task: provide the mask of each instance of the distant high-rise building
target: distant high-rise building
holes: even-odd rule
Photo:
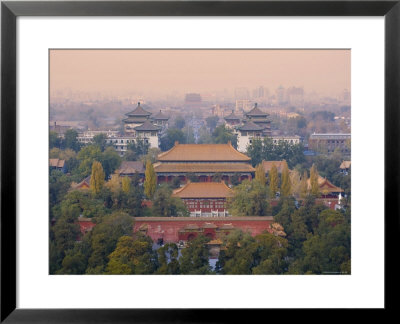
[[[286,101],[285,94],[285,90],[283,86],[280,86],[276,91],[277,103],[280,105],[284,104]]]
[[[234,91],[235,95],[235,99],[238,100],[248,100],[250,99],[249,90],[245,87],[239,87],[234,89],[236,90]]]
[[[287,90],[287,101],[288,101],[290,105],[295,106],[302,107],[304,104],[304,92],[303,88],[293,87],[292,87]]]

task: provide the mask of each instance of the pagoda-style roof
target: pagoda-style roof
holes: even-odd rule
[[[116,172],[121,175],[126,174],[134,174],[137,172],[142,175],[145,171],[145,169],[142,161],[123,161],[120,166],[118,170]]]
[[[162,113],[161,109],[159,112],[159,114],[158,112],[155,116],[151,117],[155,120],[169,120],[169,116],[166,115]]]
[[[238,126],[238,130],[243,131],[262,131],[266,128],[261,126],[260,126],[255,123],[252,121],[247,121],[245,124],[239,127]]]
[[[174,190],[172,196],[182,198],[226,198],[232,196],[232,190],[223,182],[203,182],[195,183],[189,182],[181,188]]]
[[[71,190],[85,190],[90,188],[90,182],[91,176],[89,175],[88,177],[84,178],[81,182],[77,184],[73,182],[71,185]]]
[[[152,115],[151,114],[151,113],[143,109],[141,105],[140,107],[140,102],[138,102],[138,106],[132,111],[124,115],[131,117],[135,117],[142,116],[144,117]]]
[[[265,173],[268,173],[271,169],[274,164],[277,169],[278,173],[281,173],[283,168],[283,160],[281,161],[264,161],[263,159],[262,164],[262,165],[265,171]]]
[[[182,162],[186,161],[190,162],[205,161],[216,161],[220,162],[227,161],[236,161],[234,162],[246,161],[247,162],[251,160],[248,156],[238,151],[232,146],[230,142],[227,144],[180,144],[176,142],[173,148],[166,152],[162,153],[158,155],[158,161],[171,161]]]
[[[318,181],[319,189],[322,194],[335,193],[339,192],[343,192],[344,190],[338,187],[333,184],[326,178],[324,178],[320,176],[318,176]],[[311,188],[311,183],[310,179],[307,180],[308,187],[309,191]]]
[[[244,163],[156,163],[153,165],[156,173],[184,173],[182,174],[191,173],[248,173],[255,172],[255,170],[250,164]]]
[[[340,169],[349,169],[351,165],[351,161],[343,161],[340,166]]]
[[[160,130],[160,127],[154,125],[148,120],[147,120],[141,125],[133,128],[137,131],[156,131]]]
[[[234,110],[232,110],[231,114],[227,115],[229,116],[224,117],[225,120],[239,120],[240,122],[240,118],[234,114]]]
[[[133,117],[129,117],[122,120],[125,123],[130,123],[139,124],[143,123],[148,119],[147,116],[135,116]]]
[[[250,110],[247,114],[246,112],[246,116],[253,117],[258,117],[256,116],[263,117],[267,117],[268,115],[269,114],[265,113],[262,111],[257,107],[257,102],[252,110]]]

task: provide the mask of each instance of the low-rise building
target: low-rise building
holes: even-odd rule
[[[318,180],[319,190],[321,197],[322,198],[337,198],[340,194],[344,192],[344,190],[339,187],[338,187],[333,184],[326,178],[324,178],[320,176],[318,176]],[[308,189],[311,190],[311,182],[309,178],[307,181]]]
[[[106,135],[106,138],[113,138],[118,136],[119,132],[114,130],[89,130],[78,134],[77,138],[78,142],[84,145],[90,144],[93,143],[93,138],[97,135],[103,134]]]
[[[178,177],[182,182],[186,182],[188,174],[196,176],[200,182],[212,182],[213,175],[220,174],[222,179],[229,184],[232,176],[239,176],[239,180],[250,179],[256,170],[251,166],[249,157],[233,148],[230,142],[227,144],[180,144],[176,142],[173,148],[158,155],[158,161],[153,165],[158,179],[158,183],[168,182],[172,182],[175,177]]]
[[[66,167],[65,160],[57,159],[49,159],[49,165],[50,169],[55,170],[61,171],[61,172],[65,173],[66,171]]]
[[[331,154],[338,148],[342,154],[350,154],[351,150],[350,151],[351,146],[350,144],[351,138],[351,134],[319,134],[313,133],[315,134],[311,134],[309,139],[308,144],[309,149],[319,152]]]
[[[301,137],[297,135],[292,136],[282,135],[273,135],[271,137],[274,144],[278,144],[281,142],[285,142],[292,145],[296,145],[301,143]]]
[[[232,190],[223,181],[221,182],[193,183],[189,182],[181,188],[174,190],[172,196],[182,199],[189,211],[191,216],[200,217],[217,217],[222,216],[224,217],[229,215],[227,208],[227,199],[232,196]]]

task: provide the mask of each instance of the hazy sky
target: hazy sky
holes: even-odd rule
[[[314,91],[329,94],[339,93],[346,88],[350,90],[350,50],[51,50],[50,55],[50,86],[52,91],[67,89],[89,92],[102,91],[112,92],[151,93],[163,94],[175,91],[180,93],[191,92],[199,92],[228,89],[230,91],[237,87],[247,87],[251,89],[261,85],[269,87],[271,94],[280,84],[286,87],[295,86],[303,87],[306,92]]]

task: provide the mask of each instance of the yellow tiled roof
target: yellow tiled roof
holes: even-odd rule
[[[174,197],[185,198],[226,198],[232,196],[232,190],[223,182],[202,182],[196,183],[188,182],[184,187],[174,190],[173,195]]]
[[[158,161],[250,161],[251,159],[246,155],[237,151],[230,143],[226,144],[183,144],[175,143],[175,146],[168,151],[160,154],[158,157]]]
[[[156,173],[173,173],[177,172],[184,173],[220,173],[227,172],[231,173],[240,172],[255,172],[255,170],[250,164],[244,163],[156,163],[153,165]]]
[[[340,188],[331,183],[329,180],[320,176],[318,176],[318,184],[322,193],[323,191],[330,192],[343,192],[343,189]],[[308,188],[311,189],[311,183],[309,178],[307,181]]]

